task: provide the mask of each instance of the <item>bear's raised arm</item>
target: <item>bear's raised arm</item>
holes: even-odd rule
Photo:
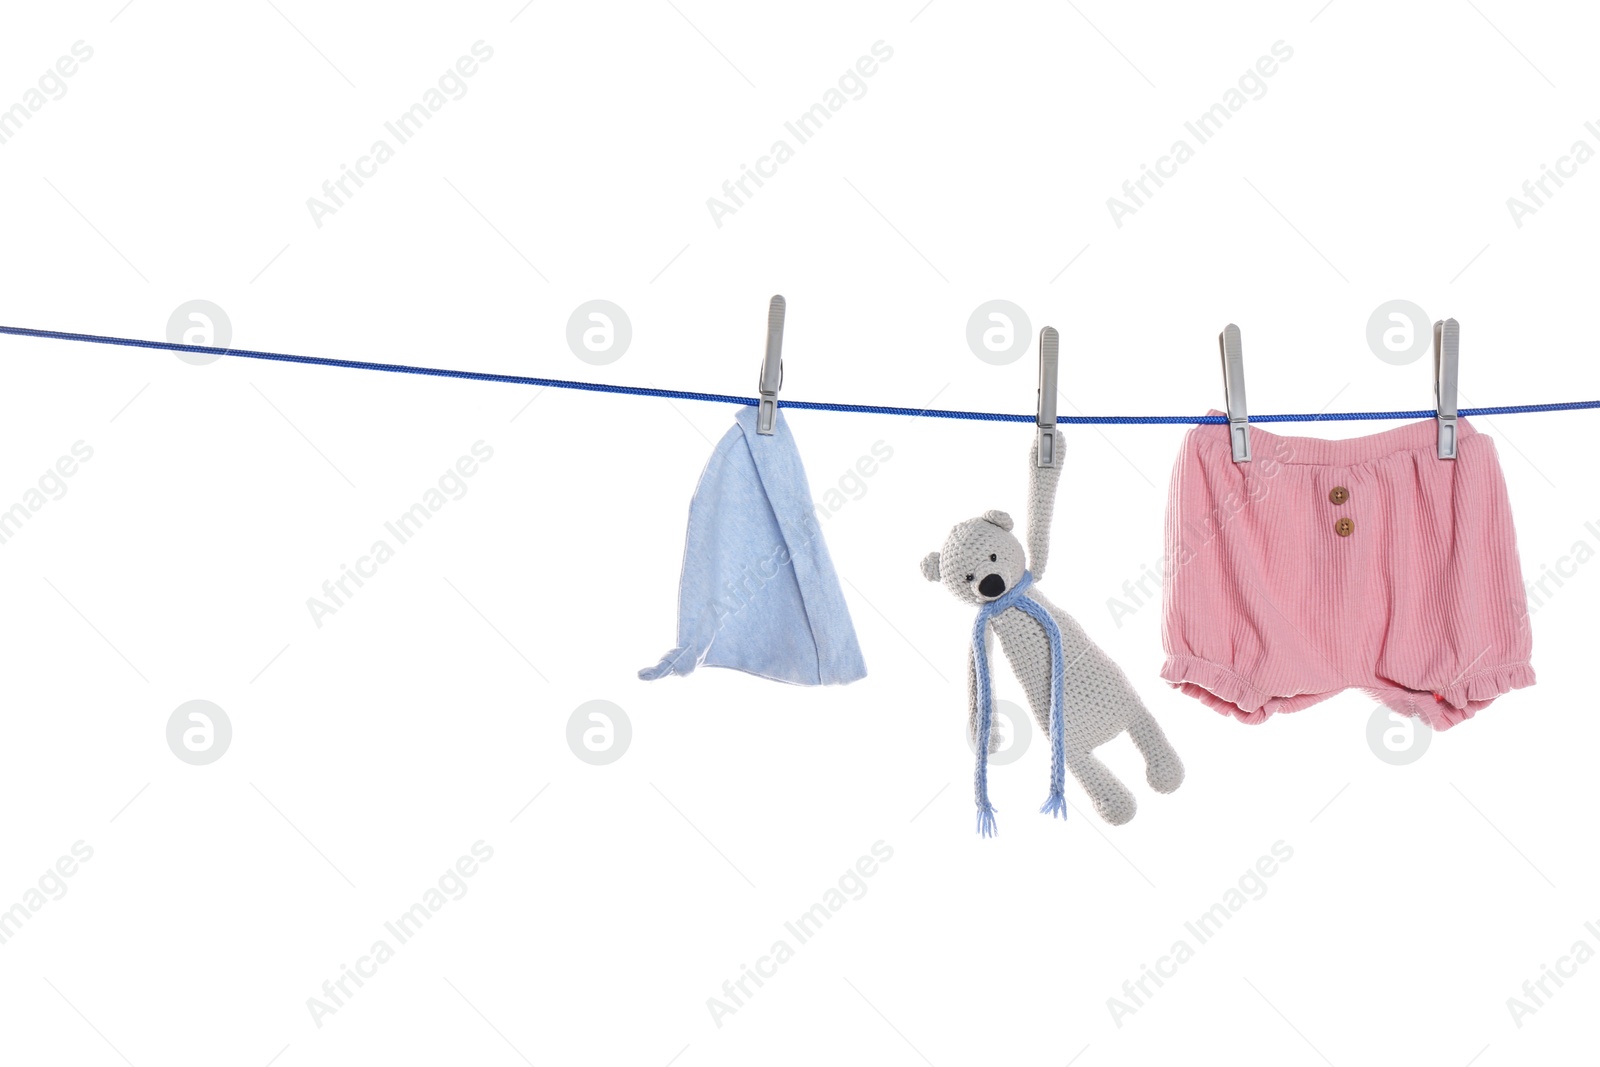
[[[1029,489],[1027,508],[1027,525],[1026,546],[1029,568],[1035,581],[1042,580],[1047,566],[1050,546],[1050,533],[1055,499],[1062,468],[1060,441],[1058,436],[1052,467],[1038,467],[1035,444],[1031,440],[1028,455]]]

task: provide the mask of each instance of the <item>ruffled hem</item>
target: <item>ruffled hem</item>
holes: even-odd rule
[[[1274,714],[1296,712],[1327,699],[1335,693],[1309,693],[1283,697],[1275,697],[1259,689],[1234,672],[1209,661],[1190,656],[1172,655],[1167,658],[1159,675],[1175,688],[1218,712],[1248,724],[1260,724]]]
[[[1267,697],[1238,676],[1210,662],[1186,656],[1168,656],[1159,675],[1178,690],[1222,714],[1231,715],[1243,722],[1254,724],[1264,721],[1269,715],[1263,709]]]
[[[1530,663],[1522,662],[1499,666],[1477,674],[1439,693],[1442,702],[1456,708],[1470,707],[1474,703],[1486,703],[1514,689],[1528,687],[1536,684],[1536,675]]]
[[[1477,673],[1445,689],[1429,694],[1401,688],[1371,689],[1371,693],[1395,711],[1420,718],[1436,731],[1443,731],[1472,717],[1499,697],[1513,689],[1528,687],[1536,684],[1536,674],[1528,662],[1501,665]],[[1419,700],[1419,696],[1433,698]]]
[[[1481,671],[1441,691],[1414,690],[1398,686],[1356,686],[1396,712],[1421,719],[1434,731],[1443,731],[1471,717],[1507,692],[1536,684],[1535,672],[1528,662],[1501,665]],[[1231,670],[1192,656],[1170,655],[1165,662],[1159,675],[1181,692],[1222,714],[1251,725],[1262,723],[1274,714],[1295,712],[1320,702],[1343,690],[1278,697],[1265,693]]]

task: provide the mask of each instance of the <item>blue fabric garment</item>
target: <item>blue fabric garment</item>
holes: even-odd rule
[[[1064,653],[1059,625],[1044,607],[1024,593],[1034,579],[1026,569],[1014,588],[980,607],[973,633],[973,646],[979,717],[975,790],[978,813],[978,832],[985,837],[996,834],[994,810],[988,796],[987,767],[993,712],[992,684],[984,633],[991,620],[1013,607],[1025,612],[1041,624],[1047,636],[1051,657],[1051,690],[1050,735],[1052,750],[1050,794],[1040,811],[1066,819],[1064,792]]]
[[[701,477],[690,506],[680,590],[677,644],[655,666],[639,670],[640,679],[653,680],[671,674],[687,675],[700,665],[737,669],[769,679],[804,685],[846,684],[864,677],[866,672],[850,616],[817,519],[802,462],[780,408],[772,436],[756,433],[756,407],[739,409],[735,424],[717,445]]]

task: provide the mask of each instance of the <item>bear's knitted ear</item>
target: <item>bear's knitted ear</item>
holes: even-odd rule
[[[930,582],[937,582],[941,580],[940,567],[940,552],[931,552],[922,560],[920,565],[923,576]]]
[[[983,519],[1009,532],[1013,529],[1013,520],[1006,512],[995,510],[988,510],[982,515]]]

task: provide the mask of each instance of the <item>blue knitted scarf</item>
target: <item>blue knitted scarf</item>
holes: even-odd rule
[[[986,626],[994,619],[1011,608],[1022,610],[1039,622],[1048,637],[1051,657],[1051,688],[1050,737],[1052,748],[1051,791],[1040,811],[1066,818],[1064,791],[1064,660],[1062,638],[1058,624],[1044,607],[1024,594],[1033,581],[1031,572],[1026,571],[1012,589],[980,608],[973,632],[973,647],[979,716],[975,789],[978,812],[978,831],[985,837],[996,834],[994,809],[988,797],[987,764],[993,713],[993,695],[985,639]]]

